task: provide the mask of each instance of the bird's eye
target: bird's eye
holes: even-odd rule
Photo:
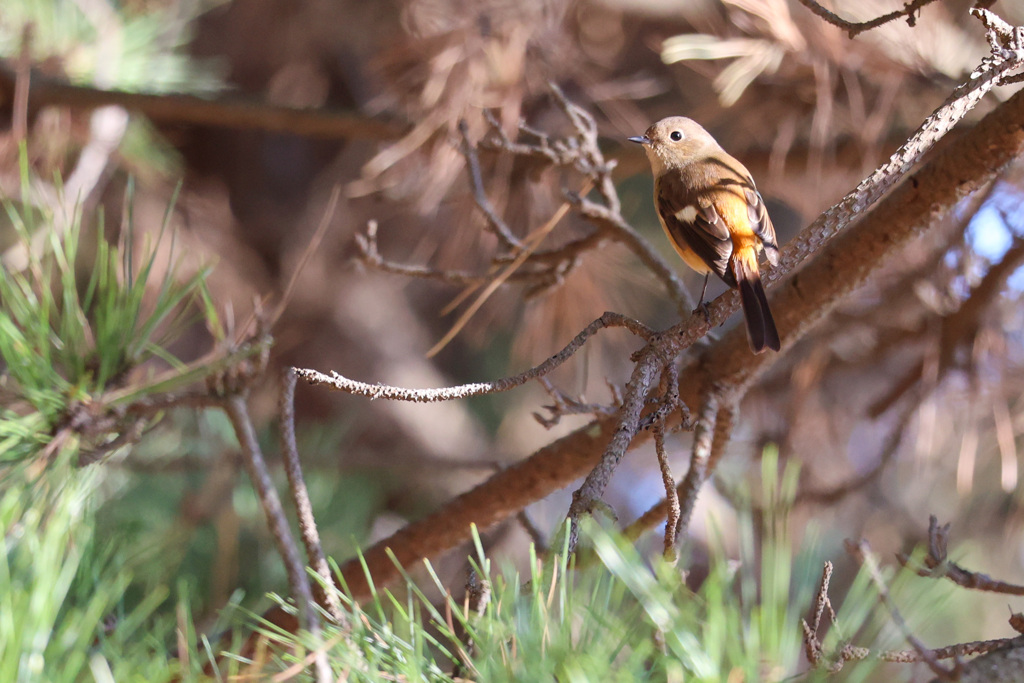
[[[669,136],[672,141],[679,141],[683,139],[683,134],[679,131],[672,131]]]

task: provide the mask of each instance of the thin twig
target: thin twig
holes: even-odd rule
[[[928,650],[929,654],[938,660],[945,659],[956,659],[964,656],[985,654],[1005,647],[1020,641],[1020,637],[1012,637],[983,641],[972,641]],[[924,661],[916,651],[889,651],[879,653],[878,658],[885,661],[902,662],[913,662]]]
[[[690,516],[698,494],[704,482],[713,471],[727,444],[733,421],[733,411],[724,407],[720,408],[711,420],[704,419],[708,406],[706,401],[699,416],[692,428],[694,432],[694,441],[690,466],[685,477],[674,490],[679,501],[680,511],[675,530],[676,539],[688,528]],[[622,531],[626,537],[635,540],[648,530],[665,520],[670,513],[672,505],[670,499],[666,497],[651,507]],[[719,399],[711,398],[712,408],[719,403]],[[684,413],[684,421],[688,422],[690,418],[688,413]]]
[[[637,321],[619,314],[606,312],[581,331],[566,347],[537,366],[519,374],[490,382],[466,384],[447,388],[425,389],[410,389],[379,384],[373,385],[346,378],[335,372],[327,375],[311,369],[295,369],[296,375],[315,386],[324,386],[332,389],[370,398],[425,403],[454,400],[476,396],[504,392],[546,375],[569,359],[592,336],[603,328],[622,327],[645,339],[650,339],[653,334],[651,330]]]
[[[604,491],[612,475],[640,428],[640,420],[646,397],[659,378],[666,363],[654,351],[650,344],[636,363],[631,377],[626,386],[622,404],[616,417],[616,428],[597,466],[589,473],[581,486],[574,493],[568,516],[571,522],[569,538],[569,551],[574,553],[579,537],[579,519],[584,514],[589,514],[600,502]]]
[[[675,425],[672,431],[692,431],[693,427],[688,406],[682,402],[679,396],[679,368],[674,361],[667,364],[662,375],[663,394],[656,409],[652,412],[645,415],[641,421],[641,429],[649,429],[654,425],[660,422],[668,426],[668,422],[674,412],[678,411],[680,418],[679,423]],[[621,396],[618,402],[621,403]]]
[[[906,406],[902,411],[897,421],[889,433],[877,462],[871,469],[842,483],[827,489],[799,491],[794,502],[798,504],[807,504],[830,505],[857,491],[861,490],[879,478],[894,458],[902,443],[908,425],[920,406],[919,401]]]
[[[552,385],[546,377],[542,377],[538,380],[555,404],[543,406],[549,415],[545,416],[537,412],[533,412],[533,417],[548,430],[559,423],[562,417],[572,415],[579,415],[606,416],[613,415],[619,410],[619,402],[614,402],[610,405],[584,402],[583,400],[569,397]]]
[[[616,187],[611,174],[618,161],[605,159],[599,143],[599,129],[596,120],[590,112],[568,99],[556,83],[549,81],[548,85],[555,100],[574,126],[582,143],[580,147],[581,155],[576,165],[578,170],[595,179],[596,186],[608,209],[615,214],[621,214],[621,206]]]
[[[1020,596],[1024,596],[1024,586],[993,579],[985,574],[966,570],[948,559],[947,550],[950,524],[939,525],[936,517],[932,514],[929,519],[928,544],[928,554],[923,560],[925,567],[909,567],[910,557],[904,554],[897,555],[901,564],[921,576],[928,578],[945,578],[962,587],[974,590]]]
[[[570,197],[581,216],[604,230],[610,239],[617,241],[634,253],[664,286],[669,296],[676,304],[680,317],[687,319],[697,303],[688,289],[684,286],[675,269],[666,262],[647,240],[640,235],[620,214],[612,211],[607,207],[580,196]]]
[[[706,393],[694,431],[694,441],[689,469],[679,487],[680,513],[675,532],[677,539],[688,527],[697,497],[710,471],[709,466],[716,437],[716,423],[719,417],[721,402],[720,391],[712,389]]]
[[[463,329],[468,322],[501,285],[525,263],[566,214],[569,208],[569,204],[562,204],[544,225],[531,233],[525,241],[524,247],[512,262],[503,268],[487,285],[468,308],[464,311],[448,331],[426,354],[428,358],[436,355]],[[587,180],[584,185],[585,191],[590,187],[591,181]]]
[[[813,623],[813,629],[816,634],[819,629],[821,618],[826,609],[828,610],[831,625],[836,623],[836,615],[828,595],[830,581],[833,571],[833,565],[831,561],[826,561],[824,564],[820,589],[817,598]]]
[[[11,127],[13,140],[17,143],[26,140],[28,131],[29,95],[32,76],[31,69],[31,58],[34,27],[33,23],[26,23],[22,29],[20,51],[15,63],[15,72],[12,77],[13,88]]]
[[[336,184],[332,190],[322,217],[308,244],[295,267],[276,309],[267,322],[267,327],[272,329],[290,302],[300,275],[312,256],[318,249],[335,213],[340,198],[341,186]]]
[[[847,540],[846,547],[847,551],[858,560],[866,570],[878,593],[879,599],[889,612],[891,619],[917,654],[941,680],[955,680],[954,676],[956,669],[948,669],[939,662],[935,653],[924,645],[911,631],[893,601],[881,572],[876,558],[868,546],[866,541],[862,540],[857,543]]]
[[[524,244],[513,234],[506,223],[501,218],[487,197],[476,147],[469,139],[469,130],[467,122],[463,118],[458,125],[461,142],[460,147],[466,162],[471,188],[476,205],[484,216],[491,231],[503,243],[503,247],[514,252],[519,252],[524,248]]]
[[[666,493],[666,498],[668,505],[664,542],[664,558],[672,563],[676,562],[678,555],[676,545],[677,538],[676,531],[680,514],[680,506],[674,479],[665,449],[664,436],[664,422],[659,422],[653,426],[653,432],[656,452],[663,483]]]
[[[279,399],[280,441],[289,487],[295,507],[300,531],[310,565],[321,579],[312,586],[317,601],[337,624],[344,624],[346,620],[338,595],[334,588],[334,580],[323,551],[307,488],[304,480],[296,442],[294,400],[296,377],[294,369],[289,368],[283,372],[281,393]]]
[[[802,627],[804,636],[805,654],[810,664],[815,667],[819,667],[825,658],[819,633],[821,618],[827,608],[830,615],[830,623],[835,624],[835,614],[828,595],[830,581],[833,570],[833,564],[829,561],[825,561],[823,568],[822,578],[817,596],[812,624],[808,624],[806,620],[802,620]]]
[[[301,557],[291,533],[287,519],[268,470],[244,398],[238,394],[223,399],[223,407],[232,424],[242,450],[247,471],[267,518],[267,522],[285,566],[291,590],[295,598],[302,626],[311,632],[319,629],[316,608]]]
[[[538,556],[545,555],[548,551],[548,545],[547,540],[544,534],[533,521],[525,509],[519,511],[516,515],[515,519],[527,534],[528,534]]]
[[[805,620],[801,621],[802,626],[806,656],[812,667],[826,670],[830,673],[839,673],[847,661],[859,661],[873,658],[879,661],[894,663],[910,663],[925,662],[929,657],[934,660],[953,659],[957,660],[964,656],[985,654],[1006,647],[1020,644],[1022,638],[1016,637],[962,643],[934,649],[925,649],[923,653],[917,650],[885,650],[873,654],[868,648],[854,646],[849,643],[844,643],[828,655],[823,650],[817,624],[820,619],[822,608],[827,606],[834,626],[838,627],[828,594],[828,579],[831,574],[831,563],[826,562],[825,573],[819,593],[814,628]]]
[[[355,235],[355,241],[362,263],[378,271],[409,278],[429,279],[461,286],[482,286],[493,279],[493,273],[475,273],[399,263],[385,259],[379,251],[377,237],[378,225],[375,220],[368,221],[366,232]],[[547,272],[521,269],[506,278],[511,282],[531,282],[548,278]]]
[[[906,3],[903,8],[867,21],[855,22],[843,19],[814,0],[798,0],[816,15],[824,19],[829,23],[845,31],[851,39],[861,33],[883,25],[903,17],[907,18],[908,25],[912,27],[916,24],[915,14],[922,8],[936,0],[912,0]]]

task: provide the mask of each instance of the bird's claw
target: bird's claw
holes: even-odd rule
[[[699,313],[703,314],[705,321],[710,327],[711,323],[711,319],[709,306],[707,302],[702,300],[698,306],[694,309],[693,314],[695,315]]]

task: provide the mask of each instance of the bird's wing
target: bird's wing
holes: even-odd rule
[[[762,197],[753,185],[753,181],[748,177],[749,186],[743,188],[743,192],[747,205],[748,216],[750,221],[751,228],[761,241],[767,260],[773,265],[777,265],[778,259],[778,248],[775,230]]]
[[[659,213],[672,239],[689,248],[713,271],[731,285],[735,286],[734,277],[728,266],[733,247],[728,227],[708,195],[690,191],[684,181],[678,174],[670,172],[661,176],[656,182],[656,200]]]

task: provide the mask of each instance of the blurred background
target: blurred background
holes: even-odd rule
[[[455,126],[465,118],[472,140],[484,135],[488,109],[511,136],[520,120],[554,135],[570,130],[546,88],[549,80],[597,118],[604,153],[615,160],[624,216],[677,268],[696,297],[702,281],[675,258],[654,216],[650,170],[641,149],[624,141],[664,115],[696,118],[753,172],[784,243],[885,159],[989,52],[980,26],[966,15],[971,2],[953,0],[926,6],[913,26],[897,21],[851,40],[792,0],[384,0],[370,3],[351,0],[6,0],[0,8],[0,54],[8,71],[27,59],[42,83],[247,102],[253,111],[272,105],[347,116],[349,133],[264,132],[245,124],[237,109],[225,108],[197,124],[173,96],[153,120],[115,108],[88,109],[71,90],[28,112],[28,147],[33,171],[44,180],[59,174],[78,200],[106,210],[105,231],[116,233],[132,176],[136,226],[156,232],[180,181],[171,221],[186,270],[212,263],[211,289],[217,306],[239,321],[249,317],[255,297],[281,295],[338,185],[342,199],[276,330],[271,372],[251,401],[272,463],[280,475],[273,428],[277,369],[295,365],[398,386],[431,387],[500,378],[543,361],[603,311],[614,310],[661,329],[679,320],[672,301],[640,262],[614,243],[590,250],[556,286],[535,290],[504,286],[437,357],[425,357],[459,314],[441,314],[460,288],[376,271],[360,263],[353,238],[376,220],[381,253],[392,262],[485,273],[497,246],[473,203]],[[730,493],[751,475],[766,443],[802,466],[795,539],[850,574],[841,539],[864,536],[884,558],[921,542],[931,513],[948,522],[963,565],[1012,581],[1024,580],[1018,438],[1024,429],[1021,246],[1024,164],[1019,164],[904,252],[893,255],[884,272],[776,363],[745,400],[733,442],[692,526],[699,544],[708,514],[730,535]],[[340,561],[586,421],[582,416],[545,430],[531,415],[552,399],[533,383],[508,394],[429,406],[372,401],[300,386],[297,397],[299,444],[326,552]],[[191,586],[199,615],[213,615],[238,588],[254,608],[267,590],[286,590],[283,570],[238,459],[228,423],[220,414],[176,411],[125,458],[107,464],[101,521],[109,534],[128,535],[138,547],[136,589],[183,580]],[[492,155],[482,157],[487,197],[520,236],[542,225],[561,202],[563,178]],[[636,340],[607,332],[551,378],[562,391],[599,403],[612,402],[608,385],[625,382]],[[664,495],[653,451],[640,447],[617,472],[608,498],[621,520],[629,522]],[[940,643],[1005,636],[1005,598],[963,597],[956,607],[967,619],[932,623],[920,635]],[[12,92],[5,90],[0,111],[0,193],[17,194],[18,172]],[[530,537],[517,522],[488,531],[485,541],[493,553],[522,563]],[[531,521],[548,536],[568,509],[569,489],[527,509]],[[867,19],[902,7],[901,1],[863,0],[837,9],[849,19]],[[207,353],[211,336],[198,324],[171,349],[186,361]],[[571,213],[553,233],[560,242],[593,230]],[[685,472],[689,434],[669,437],[676,474]],[[1011,24],[1024,24],[1024,6],[999,0],[992,8]],[[1012,92],[1000,89],[973,114],[966,126]],[[455,552],[442,567],[454,575],[464,564]]]

